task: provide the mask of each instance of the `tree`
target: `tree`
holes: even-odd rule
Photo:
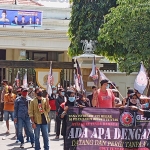
[[[83,52],[82,47],[81,40],[97,40],[99,29],[102,24],[103,24],[104,18],[103,16],[108,13],[108,10],[112,7],[116,5],[116,0],[71,0],[72,4],[71,20],[69,26],[68,34],[71,42],[69,48],[68,52],[70,56],[73,56],[84,53]]]
[[[115,8],[111,8],[111,12],[105,16],[105,22],[100,30],[100,33],[98,39],[98,48],[97,53],[105,56],[109,59],[111,60],[115,60],[119,65],[119,69],[124,72],[130,73],[134,71],[138,71],[140,67],[140,63],[143,62],[144,65],[147,69],[150,77],[150,38],[149,40],[150,34],[150,24],[149,26],[150,20],[150,4],[149,0],[118,0],[117,3],[119,5]]]

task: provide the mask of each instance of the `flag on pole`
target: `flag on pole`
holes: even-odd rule
[[[92,66],[92,70],[89,76],[91,77],[93,81],[96,86],[99,86],[99,71],[98,70],[100,69],[96,68],[95,57],[94,55]]]
[[[100,81],[106,79],[110,81],[104,74],[104,73],[99,70],[100,77]]]
[[[80,91],[84,91],[84,86],[82,76],[80,67],[78,61],[76,60],[77,67],[76,68],[76,73],[78,80],[79,88],[80,86]]]
[[[136,90],[141,94],[143,94],[144,91],[147,86],[148,82],[148,78],[147,75],[146,70],[143,65],[142,63],[141,66],[141,67],[139,72],[135,80],[134,85],[134,89]]]
[[[14,88],[16,88],[20,87],[20,71],[18,71],[16,76],[15,81],[13,85]]]
[[[50,69],[48,74],[47,83],[47,92],[51,97],[52,92],[53,78],[52,66],[52,62],[50,62]]]
[[[27,69],[25,69],[25,74],[23,78],[23,87],[26,88],[28,87],[27,78]]]
[[[74,75],[74,80],[75,86],[78,92],[79,90],[80,92],[80,88],[78,78],[75,70]]]

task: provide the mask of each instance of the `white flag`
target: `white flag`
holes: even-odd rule
[[[52,61],[50,64],[50,69],[48,74],[47,83],[47,92],[51,97],[52,91],[53,79],[52,66]]]
[[[23,87],[26,88],[28,87],[27,78],[27,70],[25,70],[25,74],[23,80]]]
[[[110,81],[104,74],[104,73],[99,70],[100,76],[100,81],[106,79]]]
[[[137,90],[140,94],[144,94],[143,93],[148,83],[148,79],[146,71],[142,63],[141,66],[141,67],[139,72],[135,80],[134,85],[134,89]]]

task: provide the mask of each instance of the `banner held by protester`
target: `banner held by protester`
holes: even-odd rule
[[[141,115],[137,114],[137,113],[132,111],[128,108],[124,109],[109,109],[87,108],[83,108],[83,109],[75,107],[71,107],[73,108],[69,108],[67,122],[66,141],[65,150],[101,150],[105,149],[110,150],[124,150],[124,148],[129,148],[133,150],[133,149],[140,148],[140,150],[146,150],[145,145],[150,133],[149,129],[150,127],[150,120],[148,120]]]

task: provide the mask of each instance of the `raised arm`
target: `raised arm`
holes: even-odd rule
[[[97,106],[98,96],[98,92],[96,90],[93,95],[92,104],[93,107],[96,107]]]

